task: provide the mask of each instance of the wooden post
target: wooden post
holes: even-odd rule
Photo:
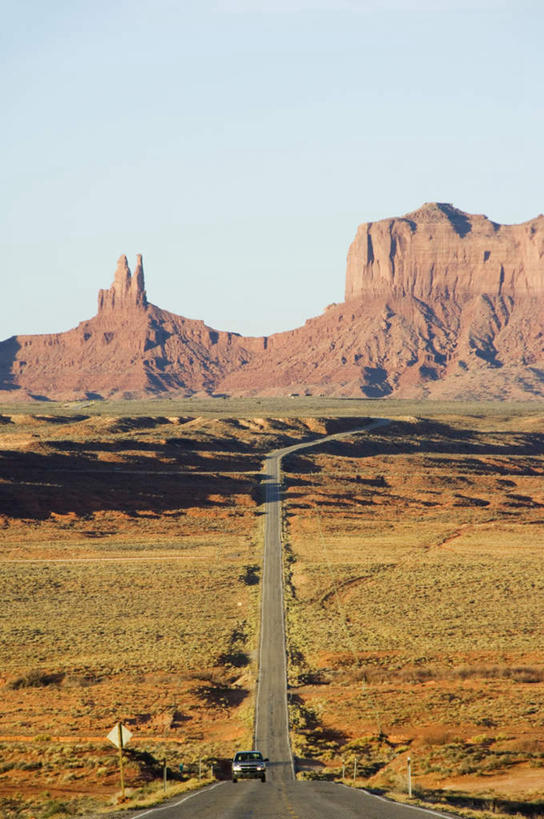
[[[123,746],[122,727],[121,723],[118,723],[118,738],[119,756],[120,770],[121,792],[121,797],[124,802],[125,796],[124,771],[123,768]]]
[[[167,761],[165,757],[163,760],[163,788],[165,792],[167,788]]]

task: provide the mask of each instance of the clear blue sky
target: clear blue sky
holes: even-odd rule
[[[2,193],[0,339],[14,334],[64,331],[95,314],[97,290],[110,286],[118,256],[126,252],[133,267],[136,253],[143,252],[148,297],[156,305],[220,328],[258,335],[296,327],[334,301],[342,301],[346,251],[359,223],[402,214],[436,199],[508,224],[525,221],[544,211],[544,1],[536,0],[131,0],[4,0],[0,48]]]

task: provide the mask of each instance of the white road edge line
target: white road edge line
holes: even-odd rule
[[[446,814],[435,811],[431,809],[415,805],[411,805],[406,803],[400,802],[377,795],[370,792],[365,789],[353,788],[343,783],[338,783],[340,786],[352,791],[354,790],[365,795],[391,805],[398,805],[399,807],[412,809],[427,813],[434,816],[442,817],[442,819],[452,819],[453,814]]]
[[[222,782],[218,782],[214,784],[193,792],[177,802],[157,807],[152,808],[144,812],[133,817],[133,819],[141,819],[141,817],[147,816],[153,813],[164,810],[174,808],[194,797],[210,791],[226,783]]]
[[[259,715],[260,685],[262,662],[263,638],[263,620],[262,611],[264,596],[264,584],[266,575],[267,559],[267,537],[268,515],[265,513],[263,529],[263,558],[261,588],[261,593],[259,617],[259,644],[258,657],[257,680],[255,699],[253,734],[253,746],[256,747],[256,738]],[[268,487],[265,485],[265,498],[264,502],[266,510],[268,503]],[[263,470],[267,475],[268,454],[263,465]]]
[[[283,531],[283,505],[281,491],[282,493],[282,457],[276,458],[277,470],[279,516],[280,558],[280,596],[282,611],[282,631],[284,648],[283,655],[283,675],[285,683],[284,692],[286,727],[285,727],[287,738],[290,757],[290,764],[293,781],[296,781],[295,762],[291,741],[289,715],[289,690],[287,660],[287,626],[286,619],[287,613],[285,603],[285,557]]]

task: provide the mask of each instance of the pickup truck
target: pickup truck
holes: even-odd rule
[[[236,753],[232,761],[232,780],[235,784],[240,778],[260,778],[262,782],[266,782],[266,764],[269,760],[263,757],[262,752],[255,750],[248,751],[240,751]]]

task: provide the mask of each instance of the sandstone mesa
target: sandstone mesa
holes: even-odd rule
[[[147,302],[141,255],[132,274],[125,256],[120,257],[111,288],[98,291],[98,315],[66,333],[15,336],[0,343],[0,400],[72,400],[91,398],[211,395],[282,395],[294,393],[333,396],[462,399],[540,399],[544,394],[544,215],[519,225],[500,225],[481,215],[468,214],[446,203],[429,203],[404,216],[360,225],[348,252],[344,303],[332,305],[300,328],[256,339],[209,328],[205,323],[173,314]]]

